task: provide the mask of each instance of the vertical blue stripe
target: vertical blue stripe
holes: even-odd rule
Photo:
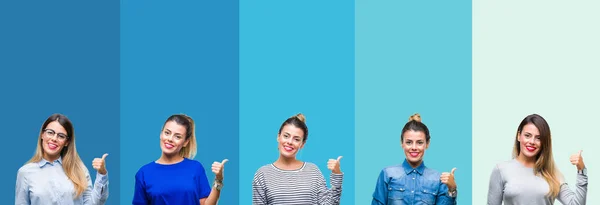
[[[35,150],[41,125],[52,113],[61,113],[69,117],[74,125],[78,152],[94,180],[96,172],[91,165],[93,158],[109,153],[106,160],[112,191],[106,204],[117,204],[119,197],[120,166],[119,133],[119,0],[102,1],[0,1],[0,86],[1,112],[0,125],[5,141],[2,152],[5,156],[4,168],[1,172],[0,195],[3,204],[14,203],[15,185],[17,170],[31,158]]]
[[[379,172],[385,167],[401,163],[405,157],[400,145],[400,133],[409,116],[416,112],[421,113],[423,121],[431,130],[431,144],[425,155],[424,161],[427,166],[441,172],[449,172],[453,167],[457,167],[456,178],[459,189],[459,204],[471,204],[471,20],[471,0],[426,2],[416,1],[384,1],[356,0],[356,176],[356,204],[370,204]]]
[[[134,187],[134,175],[140,167],[159,158],[161,154],[159,143],[159,134],[165,120],[172,114],[185,113],[195,120],[198,145],[198,153],[195,159],[201,162],[204,166],[211,184],[214,177],[210,169],[212,162],[227,158],[230,160],[225,166],[224,190],[221,195],[220,204],[237,204],[238,198],[239,155],[238,130],[239,87],[238,80],[238,2],[234,0],[222,1],[123,1],[121,5],[121,43],[122,58],[121,65],[121,146],[123,154],[121,172],[123,176],[121,204],[131,204]]]
[[[354,181],[354,19],[354,1],[251,1],[240,1],[240,145],[240,161],[240,204],[252,204],[252,179],[257,169],[264,165],[274,162],[279,156],[276,139],[279,127],[287,118],[300,112],[306,115],[309,134],[307,143],[297,156],[300,160],[315,163],[329,182],[330,171],[326,168],[327,160],[342,155],[341,166],[344,173],[342,204],[352,204]]]

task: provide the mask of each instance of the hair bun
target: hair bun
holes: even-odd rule
[[[296,118],[304,123],[306,123],[306,119],[304,115],[301,113],[299,113],[294,116],[292,117],[296,117]]]
[[[412,115],[409,117],[409,122],[415,120],[413,121],[421,122],[422,122],[422,121],[421,117],[419,113],[416,113]]]

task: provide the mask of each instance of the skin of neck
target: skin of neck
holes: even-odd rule
[[[422,162],[422,160],[419,161],[415,163],[411,162],[407,160],[407,161],[412,168],[416,168],[420,166]]]
[[[278,159],[274,164],[280,168],[285,170],[289,169],[290,170],[298,169],[301,163],[301,162],[294,157],[285,157],[281,155],[280,155]]]
[[[170,155],[164,153],[163,152],[160,158],[156,161],[162,164],[174,164],[183,161],[184,158],[180,156],[178,152]]]
[[[44,153],[43,156],[44,159],[50,162],[54,162],[54,161],[59,159],[60,155],[61,154],[59,154],[52,156],[51,156],[46,153]]]
[[[517,156],[517,161],[518,161],[524,165],[526,167],[527,167],[531,168],[535,166],[536,160],[534,157],[528,157],[521,153]]]

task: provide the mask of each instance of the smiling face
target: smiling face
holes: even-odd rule
[[[429,144],[426,140],[426,136],[424,132],[420,131],[409,130],[403,133],[402,142],[402,147],[404,151],[407,160],[411,166],[416,167],[422,163],[425,152],[429,145]]]
[[[175,121],[168,121],[164,126],[160,136],[160,146],[162,151],[165,155],[170,156],[176,155],[180,152],[183,147],[187,146],[189,140],[186,139],[186,128],[182,125],[177,124]]]
[[[41,136],[42,141],[43,157],[47,160],[51,160],[58,159],[64,147],[68,145],[68,137],[67,132],[63,126],[57,121],[51,121],[43,130]]]
[[[288,124],[283,127],[278,135],[277,140],[278,144],[278,148],[281,156],[287,158],[295,159],[297,154],[299,150],[303,148],[304,144],[304,134],[303,130],[291,124]]]
[[[541,138],[540,133],[537,127],[532,123],[528,123],[523,127],[522,131],[518,133],[518,137],[517,140],[519,141],[520,151],[519,155],[522,155],[527,158],[535,160],[540,152],[542,148]]]

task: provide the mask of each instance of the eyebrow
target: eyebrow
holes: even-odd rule
[[[44,129],[47,131],[49,131],[47,130],[57,133],[55,134],[59,134],[68,135],[66,133],[58,132],[53,129],[49,128]]]
[[[532,133],[526,132],[524,133],[526,134],[533,135]],[[542,136],[540,135],[534,135],[536,137]]]
[[[175,135],[183,135],[183,134],[171,131],[170,129],[166,128],[165,129],[165,130],[170,132],[174,134]]]
[[[295,136],[288,132],[284,132],[284,134],[290,135],[290,136],[299,138],[302,136],[296,135]]]

